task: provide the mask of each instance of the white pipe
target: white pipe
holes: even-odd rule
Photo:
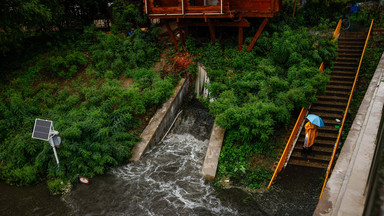
[[[145,6],[146,14],[148,14],[147,0],[145,0]]]
[[[162,142],[166,136],[167,136],[169,132],[172,128],[177,119],[182,112],[184,110],[181,110],[176,116],[174,120],[168,130],[163,137],[160,142]]]
[[[223,14],[223,0],[221,0],[221,14]]]

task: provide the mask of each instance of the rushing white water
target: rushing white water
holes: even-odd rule
[[[220,199],[215,196],[215,191],[209,183],[206,183],[200,174],[202,163],[208,142],[208,140],[201,141],[190,134],[178,134],[172,133],[167,136],[165,140],[145,155],[143,159],[134,164],[130,164],[113,170],[113,174],[127,182],[125,186],[130,188],[130,195],[135,203],[140,203],[138,208],[149,215],[188,215],[199,214],[203,211],[215,215],[237,215],[237,210],[225,206],[221,203]],[[151,208],[155,205],[163,208]],[[142,196],[147,193],[150,196]]]
[[[144,155],[139,161],[112,169],[107,175],[99,178],[89,185],[81,185],[65,198],[76,214],[89,215],[170,215],[238,215],[238,211],[229,201],[222,201],[214,188],[200,174],[213,121],[207,112],[200,109],[190,109],[178,119],[174,127],[161,143],[159,143]]]

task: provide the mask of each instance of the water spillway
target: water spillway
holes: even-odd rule
[[[72,209],[73,214],[78,215],[243,215],[262,215],[261,211],[253,206],[241,206],[242,198],[238,199],[238,203],[232,199],[234,194],[227,191],[217,191],[210,183],[205,181],[200,173],[207,146],[210,133],[213,123],[213,119],[207,111],[198,106],[192,105],[187,108],[178,119],[169,134],[159,143],[145,154],[139,161],[115,168],[104,176],[94,178],[90,185],[79,185],[69,194],[63,198]],[[236,191],[238,196],[244,196],[240,191]]]

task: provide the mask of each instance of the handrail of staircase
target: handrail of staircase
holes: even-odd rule
[[[307,112],[308,108],[302,108],[302,109],[294,127],[292,131],[289,139],[283,152],[278,164],[270,181],[268,187],[269,188],[279,172],[281,171],[285,163],[293,143],[297,135],[297,133],[301,124],[304,119],[305,115]],[[334,37],[332,41],[335,41],[340,31],[341,24],[342,20],[340,19],[338,24],[334,32]],[[324,62],[321,62],[321,66],[320,64],[319,70],[323,71],[324,69]]]
[[[273,181],[276,177],[277,175],[282,169],[284,165],[289,152],[290,152],[291,147],[297,135],[299,129],[301,125],[301,123],[304,119],[308,109],[306,108],[302,108],[298,118],[287,143],[282,155],[276,168],[268,186],[268,188],[270,187]]]
[[[340,19],[334,32],[332,41],[336,41],[338,36],[340,32],[342,21],[342,19]]]
[[[355,88],[358,77],[360,70],[362,62],[369,39],[373,24],[374,20],[373,18],[371,22],[371,23],[366,39],[363,51],[361,55],[361,56],[358,68],[356,74],[351,92],[349,98],[347,106],[345,110],[341,126],[340,127],[337,139],[335,144],[334,147],[331,159],[328,166],[326,174],[321,193],[319,198],[321,198],[325,188],[330,172],[335,156],[340,140],[344,125],[347,115],[352,98]]]

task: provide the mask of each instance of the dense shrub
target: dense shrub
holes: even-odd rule
[[[104,73],[108,70],[114,71],[111,75],[115,77],[127,70],[137,68],[147,68],[153,65],[153,62],[157,60],[159,55],[160,50],[157,44],[154,43],[152,32],[144,32],[137,30],[133,35],[126,37],[120,33],[120,35],[100,33],[97,36],[98,43],[94,44],[91,48],[94,62],[97,70]]]
[[[125,38],[121,35],[114,35],[101,33],[92,47],[95,62],[89,62],[84,53],[76,51],[77,47],[64,50],[56,55],[49,57],[45,54],[40,56],[35,63],[17,72],[18,77],[1,86],[0,103],[0,179],[12,184],[27,185],[38,183],[44,179],[48,179],[48,185],[53,193],[61,193],[68,187],[68,183],[77,181],[78,174],[89,178],[104,173],[110,167],[127,162],[130,157],[131,148],[139,139],[136,131],[148,109],[166,101],[173,92],[176,80],[169,77],[162,79],[160,75],[148,68],[153,64],[159,51],[151,42],[141,36]],[[32,139],[31,135],[35,118],[50,119],[54,121],[55,130],[59,131],[62,139],[62,147],[57,150],[60,161],[60,167],[57,166],[52,149],[47,142]],[[114,78],[123,71],[127,77],[132,77],[135,82],[127,89],[123,87],[119,80]],[[72,78],[71,80],[55,79],[48,82],[42,81],[53,76],[55,72],[59,77]],[[88,66],[80,76],[74,76],[83,64]],[[115,59],[119,55],[121,60]],[[86,35],[88,39],[93,37]]]
[[[77,51],[74,51],[60,55],[55,54],[51,54],[52,56],[40,58],[34,65],[28,68],[28,74],[31,78],[35,78],[38,74],[42,74],[44,73],[50,75],[50,77],[55,77],[66,78],[68,79],[73,77],[81,67],[85,65],[88,61],[85,54]]]
[[[329,69],[321,71],[317,68],[323,60],[328,68],[332,66],[331,60],[336,57],[336,43],[332,42],[329,36],[310,35],[304,27],[294,29],[281,23],[271,23],[272,33],[264,32],[258,40],[252,52],[238,51],[236,46],[222,45],[218,43],[199,48],[189,48],[200,50],[192,52],[200,53],[199,58],[207,69],[211,82],[208,87],[212,101],[209,105],[210,113],[216,117],[216,123],[227,130],[224,147],[220,157],[220,164],[218,169],[219,177],[225,175],[238,179],[243,179],[247,176],[254,176],[258,173],[266,176],[270,171],[257,170],[251,170],[251,166],[246,159],[255,153],[271,155],[276,147],[272,139],[277,129],[286,127],[290,123],[292,111],[308,106],[316,100],[316,95],[320,94],[325,91],[325,87],[329,79]],[[262,184],[258,180],[253,186]],[[251,182],[244,183],[252,186]],[[249,43],[251,38],[246,39]]]
[[[253,52],[238,51],[228,48],[223,51],[220,44],[211,45],[202,50],[201,60],[207,68],[211,80],[210,89],[212,97],[216,99],[209,105],[211,113],[217,117],[217,123],[224,128],[238,131],[238,140],[242,142],[254,141],[255,145],[259,145],[260,149],[268,150],[269,137],[274,133],[275,129],[288,124],[293,110],[308,106],[316,100],[316,94],[323,92],[329,79],[327,74],[329,71],[322,72],[317,68],[323,60],[329,66],[331,59],[335,57],[335,44],[331,42],[329,38],[322,38],[311,36],[303,30],[292,30],[289,26],[284,26],[281,31],[262,35]]]

